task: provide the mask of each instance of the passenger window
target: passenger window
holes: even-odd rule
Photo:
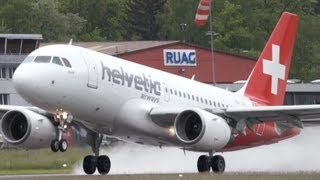
[[[178,91],[174,90],[176,96],[177,96],[177,92]]]
[[[50,63],[51,57],[52,56],[37,56],[34,61],[36,63]]]
[[[207,99],[205,99],[205,104],[208,104]]]
[[[168,89],[166,88],[165,87],[165,92],[168,93]]]
[[[184,92],[183,94],[184,98],[186,98],[186,94]]]
[[[209,105],[212,106],[212,103],[210,99],[209,101]]]
[[[63,66],[63,64],[60,59],[59,57],[53,57],[52,63],[62,66]]]
[[[193,102],[195,99],[193,94],[192,97]]]
[[[172,88],[171,90],[170,88],[170,93],[173,94]]]
[[[190,94],[188,94],[188,99],[190,99]]]
[[[203,98],[200,98],[201,102],[202,104],[203,102]]]
[[[196,98],[197,102],[199,102],[199,98],[197,96]]]
[[[179,90],[179,95],[181,98],[181,92]]]
[[[70,63],[66,58],[62,58],[63,61],[66,67],[70,67],[71,68],[72,67]]]

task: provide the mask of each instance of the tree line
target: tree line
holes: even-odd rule
[[[199,0],[0,0],[0,33],[43,33],[44,41],[48,42],[67,41],[72,38],[76,41],[119,41],[142,40],[180,40],[208,47],[210,46],[210,37],[208,36],[209,24],[199,27],[193,23]],[[256,58],[264,46],[278,19],[284,10],[298,14],[300,19],[294,54],[294,58],[290,78],[298,78],[306,81],[320,78],[320,36],[318,28],[320,27],[320,0],[305,0],[301,1],[283,0],[214,0],[212,5],[212,28],[216,35],[213,40],[214,48],[220,50]]]

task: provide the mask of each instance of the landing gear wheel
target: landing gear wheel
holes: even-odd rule
[[[59,143],[58,139],[54,139],[53,141],[52,139],[51,146],[51,150],[54,152],[58,152],[59,150]]]
[[[223,173],[225,169],[225,161],[223,157],[219,155],[215,156],[214,155],[211,159],[211,163],[212,171],[216,173]]]
[[[96,170],[97,162],[97,158],[95,156],[89,155],[85,157],[83,161],[83,169],[86,174],[90,174],[90,175],[94,173]]]
[[[210,168],[209,157],[205,155],[201,155],[198,159],[197,166],[198,170],[200,173],[205,172],[209,172],[210,170]]]
[[[101,155],[103,156],[99,156],[97,160],[97,168],[99,173],[103,175],[106,174],[108,174],[110,170],[111,166],[111,163],[109,157],[105,155]]]
[[[59,149],[61,152],[65,152],[67,150],[68,146],[68,144],[66,140],[65,139],[61,139],[59,142]]]

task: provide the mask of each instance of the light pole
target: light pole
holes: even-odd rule
[[[183,42],[187,41],[185,39],[185,33],[187,25],[186,23],[180,23],[180,28],[182,35],[182,42]]]
[[[213,85],[216,85],[215,78],[215,71],[214,56],[213,41],[214,36],[218,36],[220,34],[218,33],[213,31],[212,24],[212,12],[211,7],[209,13],[210,19],[210,24],[209,22],[210,29],[206,34],[206,35],[210,35],[211,39],[211,53],[212,69],[212,77]]]

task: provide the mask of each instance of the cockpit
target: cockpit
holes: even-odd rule
[[[69,60],[67,58],[55,56],[29,56],[21,63],[51,63],[57,65],[66,67],[71,68],[73,68],[72,67]]]

